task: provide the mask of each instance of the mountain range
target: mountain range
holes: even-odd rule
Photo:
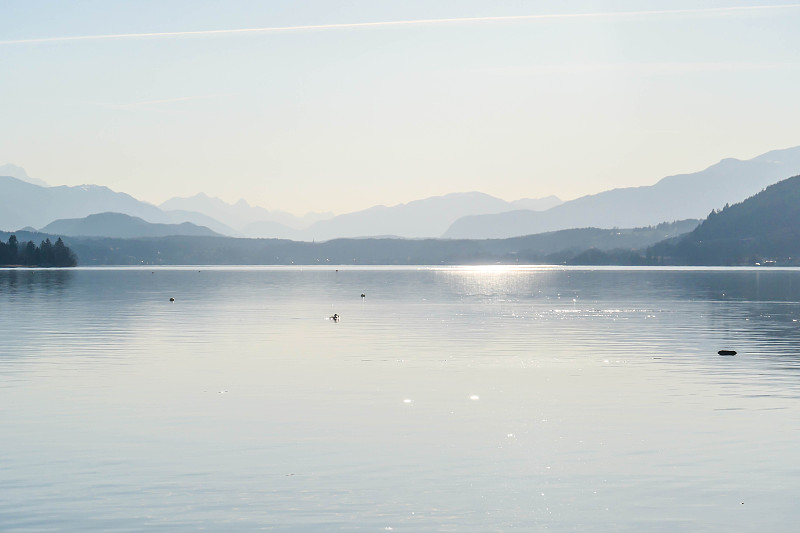
[[[115,213],[98,214],[76,220],[59,220],[44,230],[76,235],[65,239],[84,265],[137,264],[330,264],[500,264],[656,265],[799,265],[800,259],[800,179],[799,175],[769,186],[746,200],[711,211],[704,221],[689,220],[631,229],[580,228],[502,239],[394,239],[388,238],[336,239],[320,242],[305,242],[275,239],[242,239],[214,235],[209,230],[186,223],[174,228]],[[17,236],[20,242],[46,240],[56,238],[54,234],[20,231]],[[101,226],[119,237],[92,236],[91,232]],[[11,243],[10,234],[0,232]],[[26,248],[34,247],[36,242],[28,242]]]
[[[180,235],[116,238],[79,236],[64,236],[64,242],[77,254],[80,265],[138,265],[277,264],[281,265],[404,264],[470,264],[503,263],[507,264],[562,263],[589,248],[600,251],[641,249],[657,242],[686,233],[696,227],[698,220],[688,220],[651,227],[613,230],[592,228],[574,229],[507,239],[465,240],[372,238],[356,239],[337,239],[321,242],[308,242],[274,239],[249,239],[214,236]],[[20,242],[30,241],[39,242],[56,236],[36,232],[21,231],[15,233]],[[9,233],[0,232],[3,241],[10,237]]]
[[[356,212],[333,216],[329,213],[312,213],[302,217],[249,205],[244,199],[232,204],[201,194],[188,198],[174,198],[156,206],[102,186],[93,185],[49,187],[35,182],[19,167],[4,164],[0,169],[10,176],[0,176],[0,229],[13,230],[25,227],[42,228],[57,219],[74,219],[107,212],[127,214],[151,223],[176,224],[187,222],[226,236],[293,239],[306,241],[383,236],[410,238],[503,238],[581,227],[612,228],[649,226],[672,220],[703,218],[710,211],[749,196],[783,178],[800,173],[800,146],[766,153],[750,160],[726,159],[700,172],[666,177],[649,186],[614,189],[564,202],[555,197],[508,202],[479,192],[456,193],[390,206],[376,206]]]
[[[352,213],[340,215],[331,219],[314,223],[301,234],[306,238],[300,240],[328,240],[336,238],[352,238],[378,236],[389,236],[411,238],[428,238],[439,237],[456,221],[464,216],[504,212],[522,205],[539,207],[544,209],[562,203],[557,197],[553,196],[540,199],[526,199],[510,202],[479,192],[447,194],[388,207],[383,205]]]
[[[449,238],[499,238],[544,232],[576,227],[631,227],[651,225],[664,221],[692,218],[704,218],[711,210],[720,208],[727,203],[737,202],[780,180],[800,173],[800,147],[770,151],[751,160],[726,159],[700,172],[665,177],[652,186],[620,188],[572,200],[542,212],[519,210],[492,215],[467,216],[456,221],[443,235]]]
[[[509,202],[478,192],[448,194],[391,206],[380,205],[356,212],[335,216],[331,213],[310,213],[300,218],[287,213],[251,206],[243,199],[235,204],[228,204],[219,199],[200,194],[189,198],[173,198],[161,204],[160,208],[170,210],[179,209],[207,214],[237,230],[239,236],[255,238],[279,238],[308,241],[377,236],[389,236],[409,238],[424,238],[439,237],[453,222],[466,215],[497,213],[520,208],[539,210],[546,209],[562,203],[556,196],[539,199],[525,199]]]
[[[104,186],[90,185],[49,187],[38,185],[10,176],[0,176],[0,229],[41,228],[57,219],[76,219],[99,213],[112,212],[130,215],[151,223],[172,224],[187,222],[206,227],[219,234],[234,237],[279,238],[310,241],[336,238],[387,235],[409,238],[437,237],[453,222],[464,215],[501,212],[521,206],[546,208],[560,203],[559,198],[529,199],[507,202],[482,193],[455,193],[388,207],[378,206],[358,212],[337,216],[327,213],[314,213],[301,217],[251,206],[244,199],[233,205],[202,194],[189,198],[174,198],[158,206],[140,201],[127,194],[114,191]]]

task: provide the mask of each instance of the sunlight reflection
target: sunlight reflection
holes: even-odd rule
[[[461,273],[484,273],[493,274],[519,272],[540,272],[556,270],[561,270],[563,267],[550,265],[518,265],[496,264],[488,265],[471,265],[459,266],[448,269],[452,272]]]
[[[443,279],[456,291],[467,296],[486,296],[503,299],[513,294],[515,298],[521,295],[548,297],[542,290],[546,287],[550,289],[555,288],[549,281],[561,271],[560,267],[554,266],[529,266],[501,265],[482,265],[464,266],[435,272],[437,276]]]

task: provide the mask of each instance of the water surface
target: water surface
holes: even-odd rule
[[[772,269],[685,269],[445,268],[190,268],[149,269],[0,270],[0,531],[38,531],[792,531],[800,516],[800,321],[800,271]],[[716,355],[722,347],[739,351],[735,358]]]

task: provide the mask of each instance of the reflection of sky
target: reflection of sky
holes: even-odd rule
[[[353,524],[421,530],[489,530],[500,521],[528,531],[547,523],[554,529],[620,528],[669,531],[699,523],[731,528],[729,507],[745,501],[745,519],[777,525],[796,522],[796,445],[798,385],[798,304],[789,281],[797,272],[618,271],[563,269],[202,269],[73,270],[61,284],[55,271],[17,271],[13,288],[9,271],[0,271],[0,333],[7,341],[0,348],[0,417],[7,439],[1,439],[0,523],[32,530],[31,516],[50,526],[79,531],[94,523],[112,529],[183,530],[201,525],[243,531],[272,525],[298,529],[346,529]],[[744,297],[757,285],[763,298],[784,285],[784,298],[749,301]],[[715,351],[727,344],[741,352],[734,358],[720,358]],[[738,296],[730,301],[714,295],[721,291]],[[338,324],[326,319],[335,311],[342,317]]]

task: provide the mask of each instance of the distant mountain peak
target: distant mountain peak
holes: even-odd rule
[[[7,175],[21,179],[26,180],[30,179],[23,167],[18,166],[11,163],[8,163],[0,166],[0,172],[3,175]]]
[[[42,180],[35,178],[30,178],[24,168],[10,163],[8,163],[0,166],[0,176],[10,176],[25,182],[44,187],[50,187],[47,183]]]

